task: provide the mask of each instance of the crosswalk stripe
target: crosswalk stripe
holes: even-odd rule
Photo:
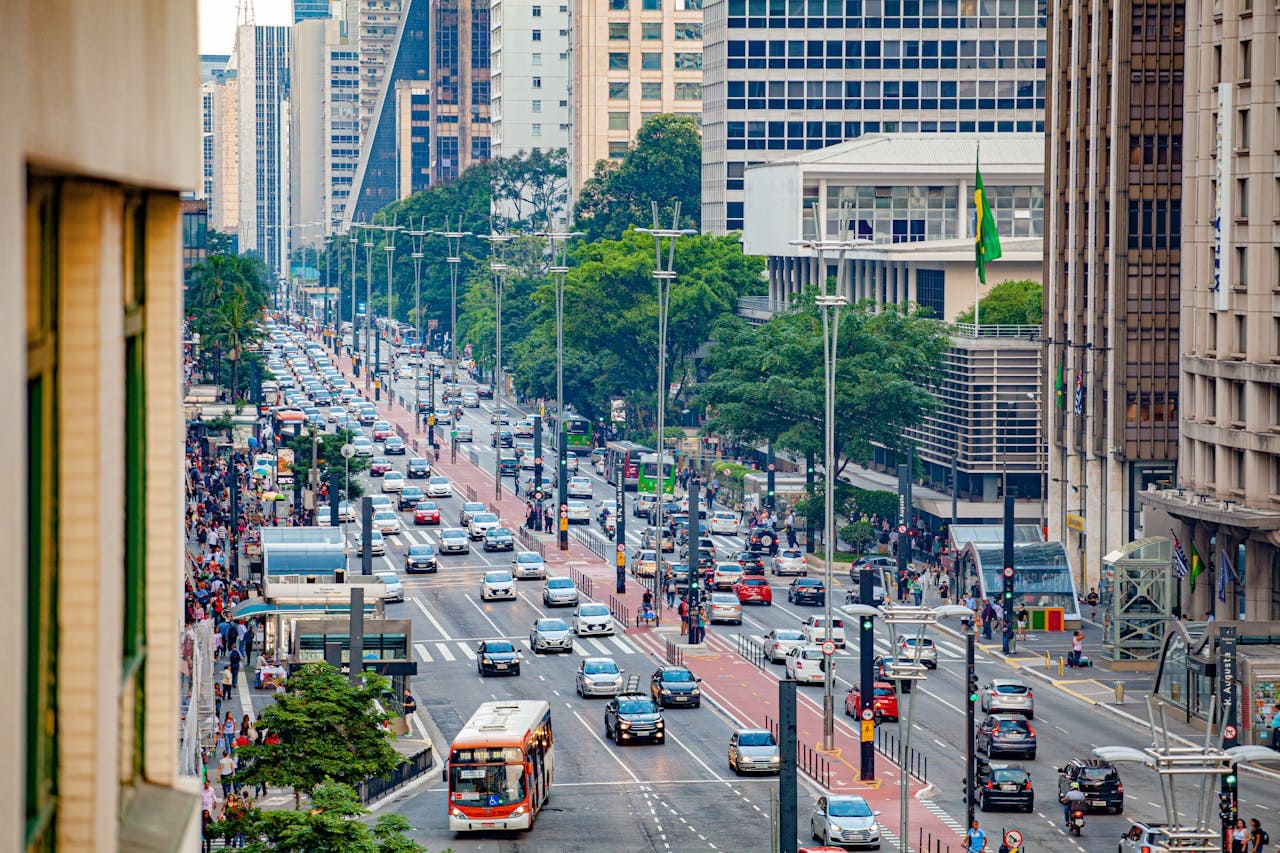
[[[419,544],[417,540],[415,532],[406,525],[401,535],[410,545]]]
[[[585,638],[584,639],[600,651],[601,654],[607,655],[611,653],[611,650],[600,640],[593,637]]]
[[[591,657],[589,653],[579,642],[575,640],[572,647],[575,654],[581,657]]]
[[[424,662],[429,663],[434,661],[423,643],[414,644],[415,649]]]
[[[962,656],[965,654],[965,650],[959,646],[946,641],[935,640],[935,645]]]
[[[476,660],[476,653],[466,643],[457,643],[458,647],[467,658],[471,660]]]
[[[611,642],[619,648],[623,653],[628,654],[635,653],[638,651],[633,647],[624,639],[615,635],[609,638]]]
[[[445,643],[436,643],[436,648],[443,658],[448,661],[453,661],[457,659]]]

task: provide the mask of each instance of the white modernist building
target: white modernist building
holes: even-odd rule
[[[520,151],[545,151],[567,147],[569,138],[568,81],[569,19],[568,6],[554,3],[493,1],[490,6],[491,106],[492,137],[491,152],[493,157],[511,156]]]

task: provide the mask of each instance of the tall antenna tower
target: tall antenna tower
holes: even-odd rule
[[[237,27],[244,25],[255,25],[255,14],[253,0],[236,0]]]

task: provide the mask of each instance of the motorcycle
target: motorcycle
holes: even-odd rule
[[[1081,835],[1082,830],[1086,823],[1084,810],[1080,808],[1073,808],[1070,813],[1070,817],[1068,821],[1068,829],[1070,833],[1078,837]]]

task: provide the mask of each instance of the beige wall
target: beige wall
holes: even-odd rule
[[[177,659],[182,567],[180,362],[181,264],[178,190],[198,188],[200,178],[199,87],[195,2],[61,0],[55,3],[3,3],[7,41],[0,71],[0,235],[0,364],[0,436],[26,436],[26,305],[23,297],[27,252],[25,219],[28,168],[64,179],[60,216],[58,323],[61,410],[57,437],[63,487],[60,504],[57,681],[60,708],[57,717],[59,810],[56,821],[59,849],[85,851],[121,849],[121,810],[147,801],[147,790],[177,785]],[[145,778],[150,784],[122,792],[119,756],[129,743],[122,733],[120,597],[123,457],[122,200],[128,187],[147,191],[146,302],[148,473],[147,697]],[[0,580],[6,593],[0,611],[0,693],[0,755],[0,850],[22,850],[24,826],[26,584],[24,555],[27,475],[21,441],[0,458],[0,533],[11,559],[0,561]],[[177,820],[164,842],[169,849],[196,849],[191,822]],[[164,817],[193,818],[190,799],[184,799]]]
[[[974,298],[975,269],[971,261],[959,262],[949,262],[945,264],[945,320],[954,321],[957,315],[973,308]],[[981,286],[980,298],[984,297],[996,286],[1006,281],[1029,280],[1041,282],[1043,277],[1043,264],[1039,261],[1019,261],[1000,259],[987,266],[987,284]]]

